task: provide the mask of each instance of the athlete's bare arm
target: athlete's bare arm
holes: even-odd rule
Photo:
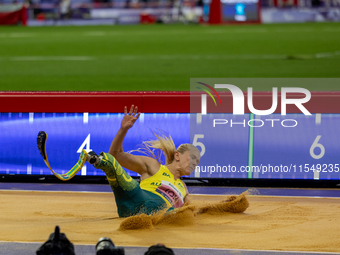
[[[186,192],[186,196],[184,198],[184,204],[188,205],[188,204],[192,203],[190,201],[190,198],[188,190],[186,184],[183,182]]]
[[[160,164],[154,159],[149,157],[143,156],[138,156],[134,155],[124,152],[123,147],[123,141],[126,135],[128,130],[132,127],[140,115],[141,114],[136,112],[138,112],[138,107],[133,105],[132,105],[129,112],[127,112],[127,108],[125,105],[124,112],[124,117],[121,123],[121,126],[118,132],[114,138],[112,142],[108,153],[115,157],[121,166],[137,173],[140,174],[142,179],[148,178],[153,175],[159,170]]]

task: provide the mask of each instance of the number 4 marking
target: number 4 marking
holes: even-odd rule
[[[88,134],[88,135],[82,144],[79,148],[77,152],[77,153],[81,153],[82,149],[84,149],[85,146],[85,150],[87,153],[93,150],[90,149],[90,134]],[[87,172],[87,168],[85,164],[81,170],[81,174],[82,176],[86,176]]]
[[[88,134],[88,135],[82,144],[79,148],[77,152],[77,153],[81,153],[82,149],[84,149],[87,153],[93,150],[91,149],[90,148],[90,134]],[[83,148],[86,147],[85,149]]]

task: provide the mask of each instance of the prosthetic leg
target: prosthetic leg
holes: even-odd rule
[[[87,158],[89,158],[89,160],[93,160],[90,154],[90,157],[88,157],[88,153],[84,150],[83,149],[81,153],[77,163],[66,173],[64,174],[59,174],[52,169],[49,163],[46,151],[46,149],[47,133],[43,131],[40,131],[37,138],[37,143],[39,151],[43,158],[45,163],[54,175],[59,179],[63,181],[67,181],[71,179],[81,170],[84,165]]]

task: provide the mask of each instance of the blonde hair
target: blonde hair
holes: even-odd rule
[[[189,150],[190,150],[191,147],[196,147],[190,144],[181,144],[176,150],[176,147],[171,136],[171,135],[166,134],[160,130],[160,134],[158,134],[153,131],[152,131],[154,135],[157,139],[153,140],[145,141],[142,143],[142,147],[141,147],[136,150],[130,151],[131,152],[136,151],[153,158],[157,160],[161,165],[162,163],[162,156],[164,156],[166,165],[172,163],[174,159],[175,152],[178,152],[182,154]]]

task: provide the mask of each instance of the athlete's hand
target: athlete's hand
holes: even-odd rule
[[[134,107],[134,105],[132,105],[129,112],[127,112],[127,106],[125,106],[124,111],[124,117],[121,124],[121,129],[127,130],[131,128],[140,115],[140,111],[139,113],[137,113],[138,109],[138,106]]]

